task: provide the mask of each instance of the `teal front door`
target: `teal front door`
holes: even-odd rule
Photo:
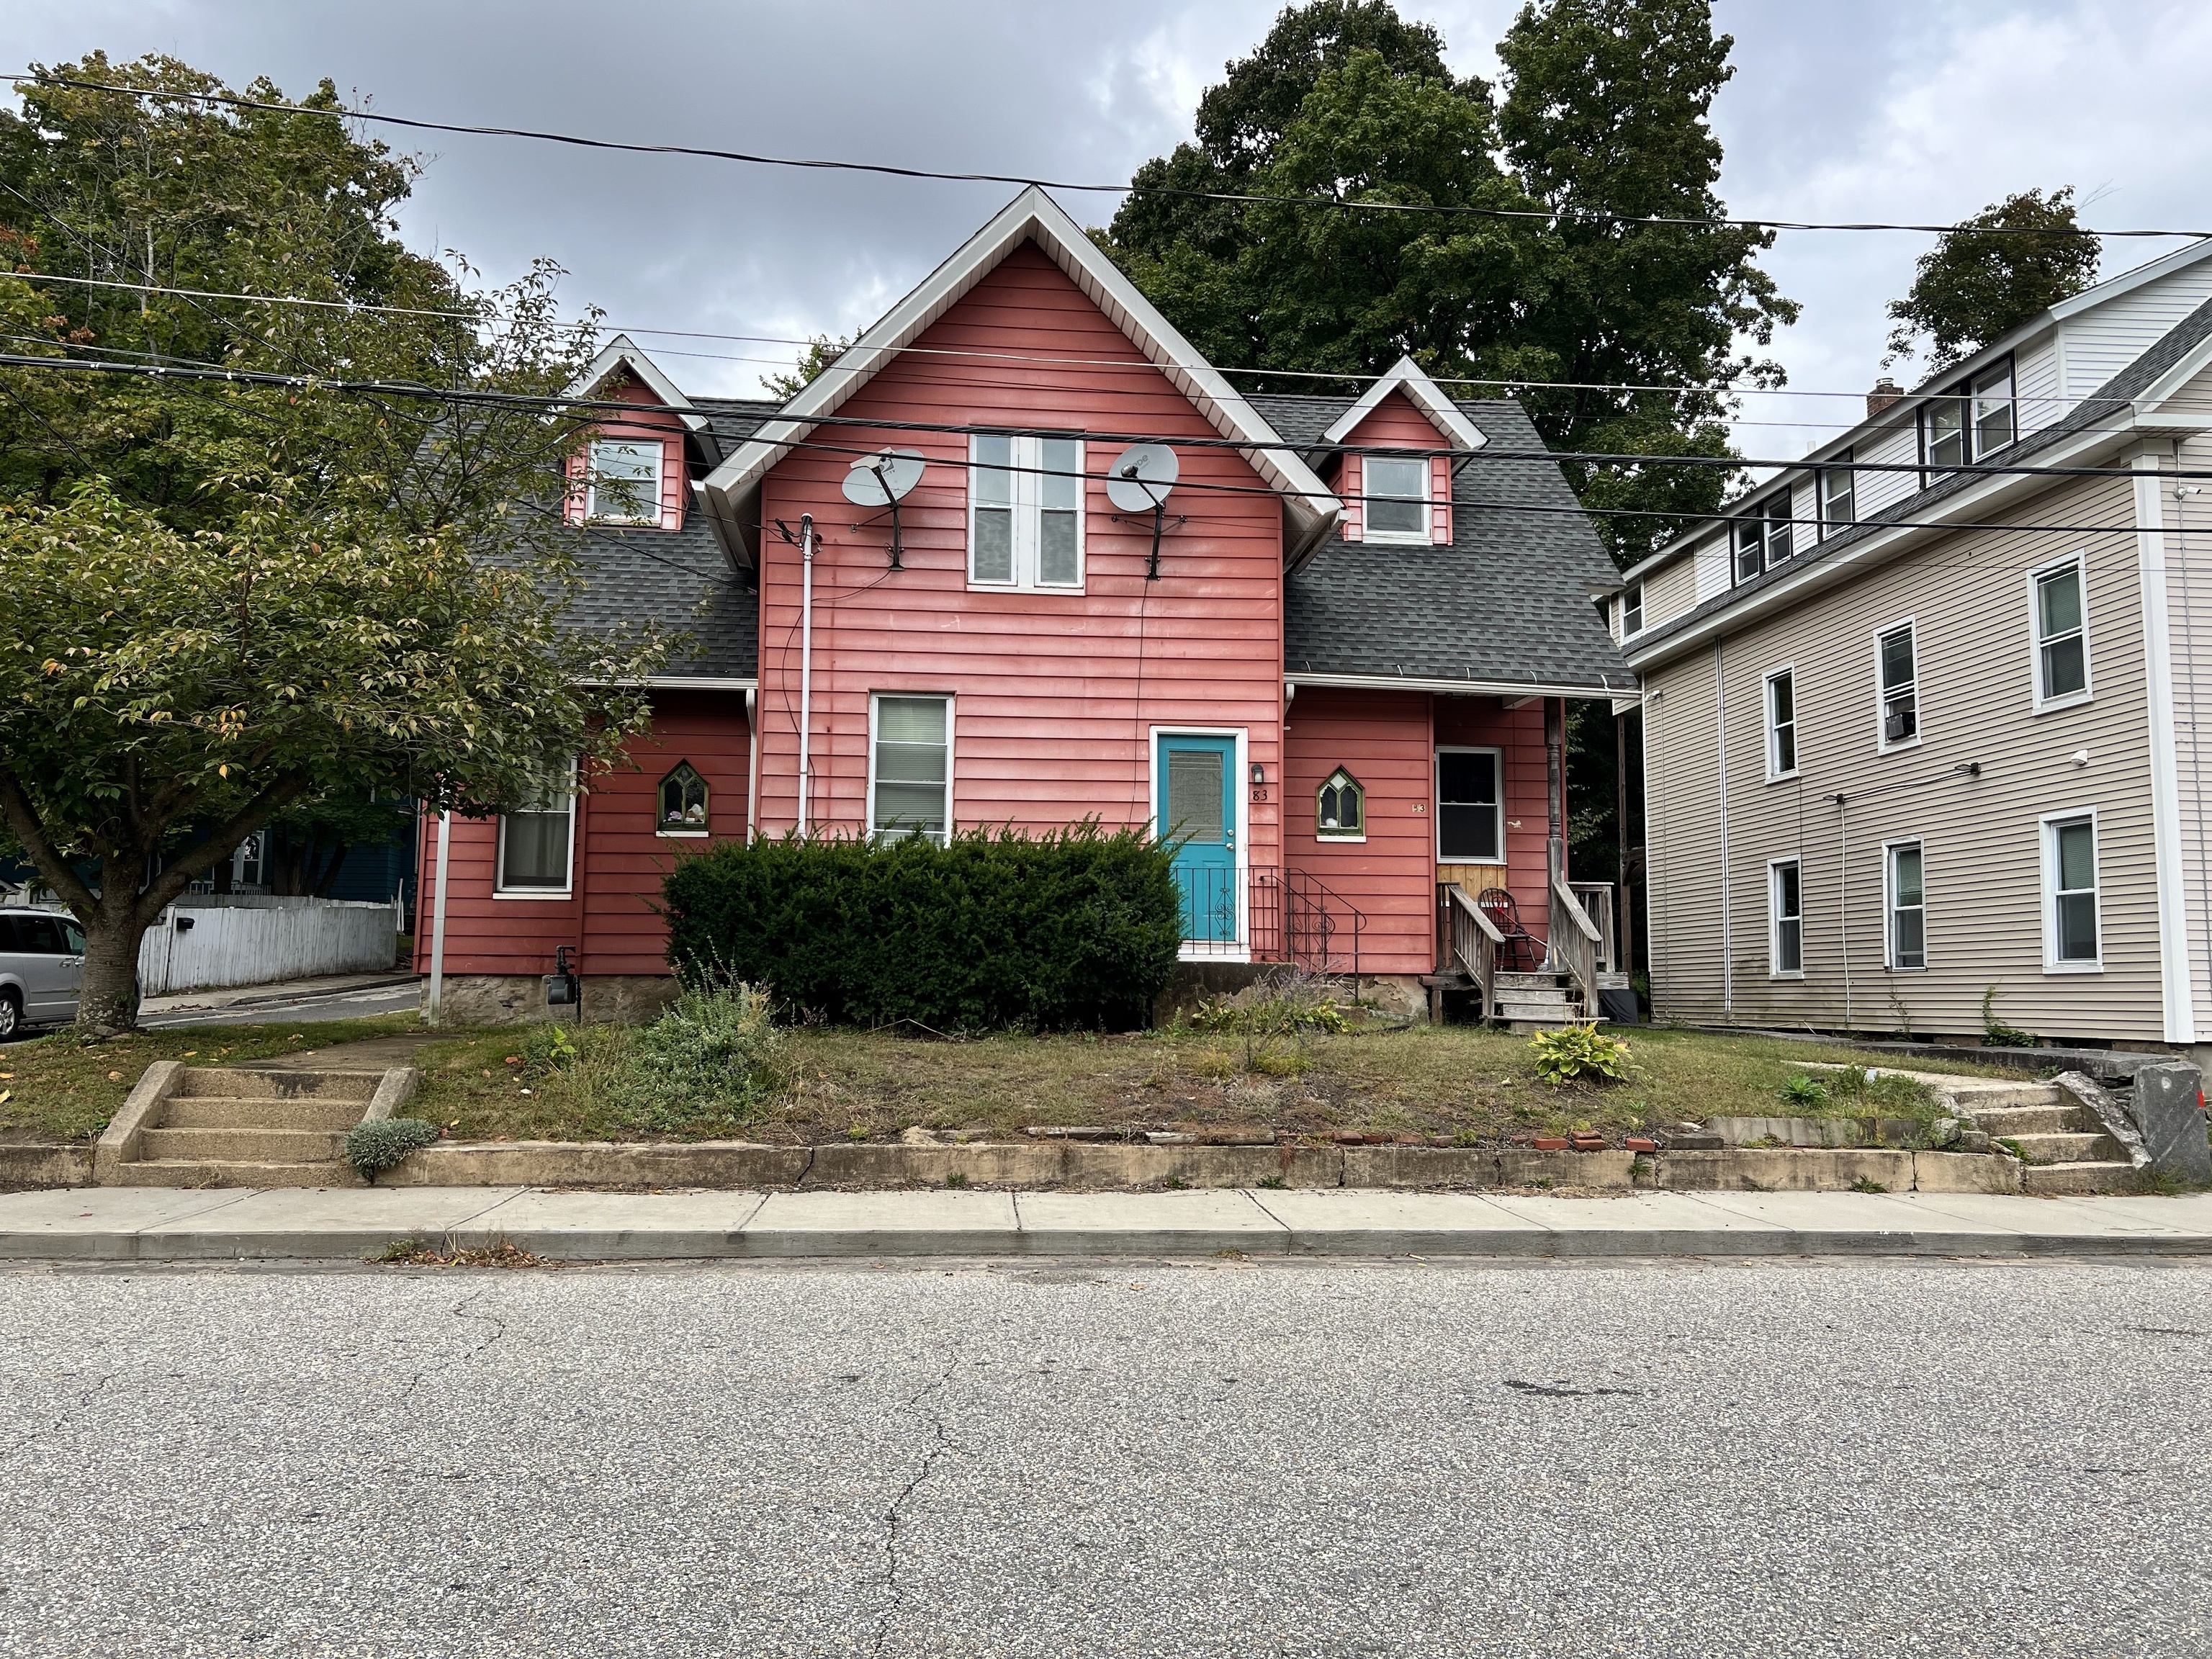
[[[1227,737],[1168,735],[1158,738],[1158,793],[1163,838],[1175,845],[1174,872],[1182,898],[1184,938],[1195,942],[1232,945],[1238,941],[1239,892],[1234,788],[1235,738]]]

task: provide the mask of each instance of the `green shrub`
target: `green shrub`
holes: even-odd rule
[[[1779,1091],[1784,1102],[1793,1106],[1816,1107],[1826,1103],[1828,1091],[1820,1080],[1802,1073],[1791,1076]]]
[[[1556,1085],[1586,1078],[1602,1082],[1625,1081],[1632,1073],[1627,1043],[1598,1030],[1594,1024],[1580,1024],[1535,1034],[1531,1042],[1536,1073],[1541,1080]]]
[[[669,1127],[715,1117],[730,1126],[744,1121],[781,1084],[777,1059],[779,1036],[772,1024],[770,1000],[753,986],[741,984],[686,991],[653,1024],[630,1034],[618,1066],[612,1068],[601,1084],[611,1100],[632,1120],[647,1127]]]
[[[677,866],[663,885],[670,927],[669,958],[688,986],[738,980],[769,987],[784,1005],[834,1023],[876,1025],[909,1022],[945,1032],[1014,1028],[1048,1030],[1141,1024],[1174,971],[1182,936],[1181,908],[1166,849],[1139,830],[1108,832],[1091,822],[1034,837],[1010,830],[961,833],[943,846],[920,836],[884,842],[850,839],[731,842]]]
[[[378,1175],[398,1165],[410,1153],[437,1140],[439,1133],[432,1124],[419,1119],[404,1117],[360,1122],[348,1133],[344,1146],[345,1160],[367,1180],[373,1182]]]
[[[1191,1029],[1207,1033],[1255,1036],[1297,1034],[1310,1030],[1340,1035],[1352,1030],[1351,1021],[1334,1000],[1334,989],[1325,978],[1295,969],[1275,970],[1258,978],[1245,992],[1234,998],[1204,998],[1186,1019]]]

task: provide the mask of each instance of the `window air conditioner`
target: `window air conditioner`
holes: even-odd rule
[[[1905,741],[1914,735],[1916,724],[1913,712],[1909,708],[1890,711],[1885,715],[1883,724],[1884,742],[1894,744]]]

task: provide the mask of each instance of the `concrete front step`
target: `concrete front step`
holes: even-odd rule
[[[159,1127],[167,1129],[261,1129],[345,1131],[360,1121],[365,1108],[365,1102],[310,1097],[287,1099],[243,1099],[206,1097],[173,1098],[163,1104]]]
[[[372,1098],[383,1074],[379,1073],[262,1070],[187,1067],[172,1099],[289,1100],[301,1098],[355,1101],[364,1105]]]
[[[2053,1084],[2032,1081],[1977,1080],[1946,1086],[1946,1091],[1953,1096],[1962,1109],[1978,1116],[1985,1109],[2050,1106],[2068,1107],[2080,1104],[2074,1095]]]
[[[356,1188],[368,1184],[349,1165],[340,1162],[286,1163],[192,1160],[137,1161],[118,1165],[109,1185],[181,1188]]]
[[[322,1130],[284,1129],[261,1127],[161,1127],[145,1130],[142,1142],[142,1159],[155,1161],[297,1164],[337,1160],[342,1153],[345,1134]]]
[[[2104,1133],[2033,1133],[2011,1137],[2030,1164],[2060,1164],[2123,1160],[2122,1150]]]
[[[2049,1195],[2075,1195],[2133,1193],[2141,1190],[2141,1182],[2131,1164],[2117,1161],[2094,1161],[2022,1166],[2022,1191],[2027,1194]]]
[[[1961,1103],[1961,1109],[1972,1113],[1977,1124],[1992,1135],[2012,1137],[2058,1133],[2101,1133],[2101,1127],[2093,1112],[2077,1103],[2065,1106],[2023,1106],[1981,1109]]]

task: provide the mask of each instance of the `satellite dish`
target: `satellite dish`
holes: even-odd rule
[[[1127,514],[1157,513],[1164,505],[1180,474],[1175,451],[1162,443],[1141,443],[1126,449],[1113,463],[1108,471],[1107,490],[1109,500],[1116,509]]]
[[[848,501],[863,507],[883,508],[903,499],[915,488],[923,475],[925,459],[919,452],[909,450],[890,450],[855,459],[843,481],[842,489]]]

